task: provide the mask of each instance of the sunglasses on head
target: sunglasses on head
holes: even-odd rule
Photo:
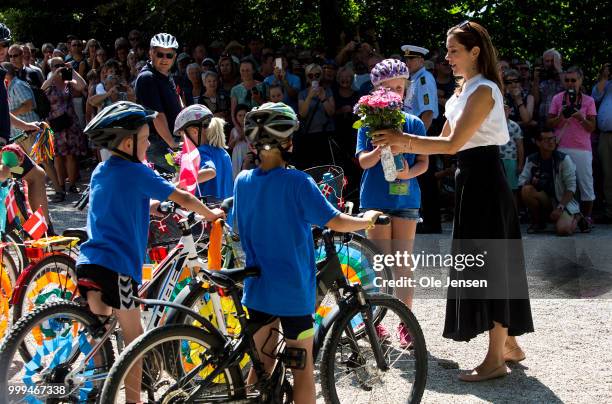
[[[164,53],[166,52],[161,52],[157,51],[156,54],[157,57],[159,58],[163,58],[170,59],[174,58],[175,54],[174,52]]]
[[[463,30],[466,29],[473,29],[473,27],[471,25],[469,20],[465,20],[456,27]]]
[[[519,80],[517,79],[509,79],[504,81],[504,84],[514,84],[519,83]]]
[[[313,78],[320,78],[321,74],[322,73],[309,73],[307,76],[312,79]]]
[[[566,78],[563,80],[567,83],[576,83],[577,81],[577,79],[573,78]]]

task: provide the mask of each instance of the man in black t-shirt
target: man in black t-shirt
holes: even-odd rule
[[[175,83],[170,75],[170,71],[175,61],[178,47],[178,43],[172,35],[164,33],[158,33],[151,39],[150,48],[150,59],[137,77],[135,84],[137,102],[149,109],[156,110],[158,114],[152,125],[150,139],[151,145],[147,152],[147,160],[154,164],[155,168],[168,172],[172,172],[175,170],[164,160],[169,148],[174,149],[179,146],[173,136],[174,124],[175,119],[182,107]]]

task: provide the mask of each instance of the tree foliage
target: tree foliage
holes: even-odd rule
[[[74,34],[85,39],[95,37],[108,46],[119,36],[126,36],[130,29],[137,28],[150,35],[156,32],[165,31],[175,34],[182,43],[191,44],[219,39],[226,42],[232,39],[243,41],[256,34],[273,46],[290,44],[308,47],[318,46],[331,50],[342,44],[341,37],[347,40],[368,29],[376,34],[385,53],[398,53],[402,43],[420,44],[431,49],[444,48],[445,34],[449,27],[465,19],[480,21],[489,31],[502,56],[527,58],[534,60],[550,47],[555,47],[563,54],[565,64],[579,64],[593,75],[599,65],[610,58],[611,19],[608,4],[599,0],[552,0],[545,2],[534,0],[462,0],[458,1],[442,0],[224,0],[113,0],[107,1],[21,0],[17,2],[5,1],[0,7],[0,20],[10,26],[18,40],[31,40],[38,44],[63,41],[67,34]]]

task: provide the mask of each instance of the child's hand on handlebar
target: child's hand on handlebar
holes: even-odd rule
[[[205,220],[212,222],[218,219],[224,219],[226,218],[226,214],[222,209],[216,208],[215,209],[211,209],[212,216],[210,215],[205,216]]]

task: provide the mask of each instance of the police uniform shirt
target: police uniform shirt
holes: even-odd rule
[[[411,75],[411,83],[408,96],[406,97],[405,104],[405,110],[410,113],[419,117],[426,111],[433,111],[433,120],[438,116],[438,106],[437,87],[435,79],[432,74],[423,67],[413,75]]]

